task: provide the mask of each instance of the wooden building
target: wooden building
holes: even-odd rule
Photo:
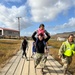
[[[6,28],[4,28],[0,27],[0,37],[19,37],[20,35],[19,31],[17,30]]]

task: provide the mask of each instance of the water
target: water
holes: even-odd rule
[[[53,48],[53,46],[47,46],[47,48]]]

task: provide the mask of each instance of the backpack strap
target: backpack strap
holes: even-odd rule
[[[36,38],[36,45],[38,41],[38,38]]]
[[[43,39],[43,43],[45,47],[46,45],[46,43]],[[38,41],[38,38],[36,38],[36,45]]]

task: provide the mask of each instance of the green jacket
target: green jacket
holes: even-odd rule
[[[59,54],[58,55],[62,56],[64,54],[66,56],[73,56],[71,55],[75,54],[75,43],[74,42],[70,44],[68,41],[68,40],[64,42],[63,42],[59,50]]]

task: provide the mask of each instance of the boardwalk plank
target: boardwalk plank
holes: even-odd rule
[[[15,56],[11,58],[3,69],[1,69],[0,74],[1,75],[6,75],[9,70],[14,63],[18,56],[21,52],[22,51],[18,51],[18,52]]]
[[[29,75],[29,70],[30,72],[29,67],[30,61],[25,60],[24,67],[23,68],[22,75]],[[29,60],[29,58],[31,49],[30,48],[30,41],[29,44],[29,49],[27,51],[27,56]]]
[[[30,63],[30,75],[35,75],[35,71],[34,64],[34,60],[31,60]]]
[[[63,75],[62,71],[59,69],[55,63],[55,61],[50,55],[49,57],[51,61],[48,62],[51,64],[58,75]]]
[[[34,64],[34,59],[31,59],[32,53],[32,46],[30,48],[29,58],[30,62],[30,75],[35,75],[35,71]],[[31,41],[30,45],[32,45],[32,43]]]
[[[59,75],[63,75],[63,69],[62,65],[58,62],[51,56],[48,56],[52,59],[54,59],[54,62],[60,70],[62,74],[57,74]],[[72,75],[69,71],[68,74],[68,75]]]
[[[21,59],[21,60],[16,70],[15,69],[15,73],[12,75],[21,75],[21,72],[24,61],[24,59]]]
[[[11,67],[13,63],[13,62],[17,56],[14,56],[10,62],[8,62],[8,64],[1,70],[0,75],[6,75],[6,74]]]
[[[29,61],[26,61],[25,59],[24,67],[23,68],[22,75],[28,75],[28,69]]]
[[[48,56],[51,58],[49,59],[54,59],[54,62],[61,71],[63,72],[63,68],[61,64],[59,62],[55,61],[55,60],[52,56]]]
[[[37,67],[36,70],[36,75],[43,75],[41,72],[41,67]]]
[[[17,67],[21,59],[21,54],[19,54],[18,58],[17,58],[9,70],[6,75],[13,75],[15,70]]]
[[[53,67],[49,62],[50,61],[51,63],[51,60],[48,60],[46,63],[47,68],[48,72],[48,75],[50,72],[50,75],[57,75],[57,74]]]

